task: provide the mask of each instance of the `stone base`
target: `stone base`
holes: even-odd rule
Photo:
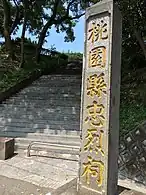
[[[77,191],[77,179],[76,179],[72,180],[72,181],[57,189],[52,192],[50,192],[50,194],[48,192],[48,195],[87,195],[92,195],[92,192],[86,191],[85,189],[85,191],[80,193],[78,192]],[[121,195],[146,195],[146,194],[145,194],[131,190],[126,189],[120,186],[118,186],[118,194]]]
[[[14,145],[15,143],[13,138],[1,137],[0,138],[0,160],[5,160],[13,156],[14,154]]]

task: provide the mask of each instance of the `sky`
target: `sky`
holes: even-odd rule
[[[55,29],[52,29],[50,33],[50,35],[47,39],[47,44],[45,44],[45,48],[46,47],[50,45],[54,45],[53,44],[55,45],[57,50],[61,52],[63,51],[67,52],[69,50],[75,52],[83,52],[84,46],[84,18],[85,17],[81,18],[79,22],[77,24],[74,30],[76,39],[75,40],[74,42],[70,42],[68,43],[64,42],[64,34],[62,33],[60,34],[56,33]]]
[[[64,42],[64,37],[65,33],[56,33],[55,28],[52,28],[50,31],[50,35],[46,38],[47,42],[47,43],[44,44],[44,47],[49,49],[50,47],[51,49],[51,45],[53,45],[55,46],[57,51],[64,52],[69,52],[67,51],[74,52],[83,52],[84,46],[84,17],[81,17],[79,21],[74,29],[75,35],[76,38],[74,42],[68,42],[70,43]],[[31,40],[36,40],[35,37],[30,36],[28,32],[27,31],[26,36],[27,38],[31,38]],[[17,37],[21,35],[22,28],[21,26],[18,32]]]

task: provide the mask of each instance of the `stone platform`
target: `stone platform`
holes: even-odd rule
[[[5,177],[22,182],[26,182],[30,184],[30,185],[34,185],[40,188],[50,189],[55,190],[59,188],[72,180],[77,177],[78,163],[74,161],[75,162],[72,161],[60,159],[32,156],[33,157],[27,157],[22,154],[19,154],[10,159],[3,161],[0,160],[0,177]],[[34,192],[32,193],[36,195]],[[19,194],[20,195],[20,193],[16,194],[18,195]],[[30,192],[29,195],[31,194]],[[1,192],[1,188],[0,191]]]
[[[48,195],[78,195],[77,190],[77,180],[75,179],[70,182],[66,184],[60,188],[56,189],[58,190],[52,191],[52,193]],[[126,189],[122,187],[119,186],[118,189],[118,194],[121,195],[146,195],[146,193],[144,194],[145,193],[140,193],[132,190]],[[92,194],[87,194],[90,195]]]
[[[47,192],[52,190],[53,189],[47,188],[39,187],[36,185],[34,185],[30,183],[19,180],[6,177],[2,176],[0,176],[0,194],[3,195],[31,195],[29,194],[34,195],[32,194],[37,195],[46,195]]]

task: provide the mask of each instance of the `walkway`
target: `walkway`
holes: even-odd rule
[[[17,183],[17,185],[11,189],[11,193],[7,195],[15,195],[12,193],[15,189],[16,191],[17,192],[23,192],[22,194],[27,195],[31,195],[30,191],[32,194],[37,195],[38,193],[33,193],[38,190],[39,195],[41,194],[40,191],[42,191],[42,195],[46,195],[43,193],[50,192],[64,185],[77,177],[78,169],[78,163],[74,161],[70,161],[61,159],[57,159],[40,157],[33,156],[33,157],[28,158],[21,154],[19,154],[12,158],[5,161],[0,161],[0,180],[2,183],[0,181],[0,194],[1,195],[1,190],[5,190],[5,185],[7,185],[3,182],[7,180],[10,184],[10,181],[14,181],[14,184]],[[16,193],[19,194],[19,195],[22,193]],[[24,187],[28,186],[28,188]],[[5,184],[4,186],[1,185]]]

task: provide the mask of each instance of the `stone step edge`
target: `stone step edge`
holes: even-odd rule
[[[78,178],[76,178],[58,188],[54,190],[50,193],[50,195],[77,195],[77,188]],[[145,193],[142,193],[128,189],[123,187],[119,185],[117,186],[121,188],[123,188],[122,193],[121,191],[119,195],[145,195]],[[70,189],[72,189],[71,194],[69,193]],[[49,193],[49,191],[46,195],[48,194],[49,195]]]
[[[44,154],[49,154],[47,153],[56,154],[62,154],[66,155],[65,154],[69,156],[70,155],[75,155],[79,157],[79,149],[73,148],[75,147],[71,147],[69,148],[68,146],[60,147],[60,145],[49,146],[47,145],[42,146],[40,145],[33,145],[30,149],[28,146],[30,145],[23,145],[19,144],[17,145],[16,143],[15,148],[15,152],[19,153],[19,151],[22,152],[22,151],[25,152],[27,157],[30,157],[32,154],[32,152],[37,154],[42,152]]]
[[[49,148],[50,150],[51,148],[54,149],[65,151],[67,150],[67,152],[71,151],[75,151],[79,153],[79,151],[80,147],[78,146],[71,145],[61,144],[53,143],[55,144],[51,143],[43,142],[39,142],[35,141],[37,142],[32,142],[32,148],[39,148],[40,150],[44,150],[44,151]],[[15,147],[23,148],[27,149],[30,144],[31,143],[26,144],[25,142],[25,144],[21,143],[15,143]]]
[[[0,126],[0,138],[4,133],[4,135],[9,133],[9,134],[13,132],[18,133],[18,135],[19,135],[19,132],[21,135],[21,132],[26,134],[31,133],[41,133],[43,132],[47,134],[60,134],[55,132],[57,131],[60,132],[57,129],[59,128],[55,126],[59,126],[63,124],[51,124],[51,128],[39,127],[35,128],[31,127],[15,126],[16,125],[12,126]],[[79,127],[76,127],[68,128],[68,124],[64,124],[67,126],[62,130],[60,129],[61,134],[68,135],[78,135],[80,134],[76,132],[80,132]],[[20,137],[18,136],[16,136],[16,137]],[[69,124],[72,125],[74,124]]]
[[[59,135],[55,134],[51,134],[39,133],[30,133],[27,135],[32,137],[19,138],[18,136],[18,139],[27,139],[33,137],[39,137],[37,136],[41,137],[41,140],[45,138],[52,138],[50,139],[54,138],[58,138],[56,139],[60,138],[63,139],[61,138],[66,139],[73,139],[77,138],[78,140],[79,136],[78,134],[78,136],[74,135],[70,135],[58,134]],[[79,131],[76,132],[78,133],[81,131],[77,132]]]
[[[69,141],[71,142],[66,142],[66,140],[62,141],[64,140],[57,141],[45,140],[29,139],[29,140],[27,139],[22,141],[21,139],[17,139],[16,137],[15,141],[15,145],[23,145],[27,146],[32,143],[35,143],[36,146],[37,144],[43,147],[44,145],[44,147],[47,146],[52,147],[52,146],[64,148],[64,147],[73,148],[78,150],[80,147],[80,142],[75,142],[75,141],[73,142]]]
[[[79,159],[79,155],[71,154],[67,154],[51,152],[39,151],[31,150],[30,154],[30,158],[32,156],[37,156],[49,158],[64,159],[62,160],[77,161],[78,163]],[[22,153],[23,157],[24,155],[27,156],[27,151],[23,149],[19,148],[18,151],[14,151],[17,153],[19,153],[20,156]]]
[[[119,177],[118,181],[118,185],[124,187],[125,189],[129,189],[133,191],[131,192],[135,192],[131,194],[121,194],[124,195],[145,195],[142,193],[146,192],[146,187],[142,185],[140,185],[137,183],[129,179],[120,179]]]
[[[29,139],[21,138],[15,138],[15,143],[18,143],[16,144],[20,143],[27,144],[25,143],[29,144],[33,142],[42,142],[50,144],[56,144],[63,145],[65,144],[71,146],[80,147],[80,142],[78,139],[77,141],[73,140],[69,139],[71,140],[65,139],[60,139],[60,137],[57,141],[54,137],[51,141],[51,139],[44,139],[40,140],[42,139],[38,139],[32,138],[34,139],[28,138]]]
[[[70,136],[80,136],[81,132],[82,131],[69,131],[55,130],[51,130],[53,129],[49,130],[49,134],[44,133],[45,136],[45,134],[48,135],[59,135],[63,136],[61,135]],[[20,137],[19,134],[21,134],[21,132],[15,131],[6,131],[4,132],[0,131],[0,137]],[[31,135],[34,133],[32,132],[22,132],[22,134],[25,134],[26,136],[26,133],[28,138],[29,134]],[[9,136],[8,135],[8,134],[12,134]],[[14,135],[15,133],[15,136]]]

